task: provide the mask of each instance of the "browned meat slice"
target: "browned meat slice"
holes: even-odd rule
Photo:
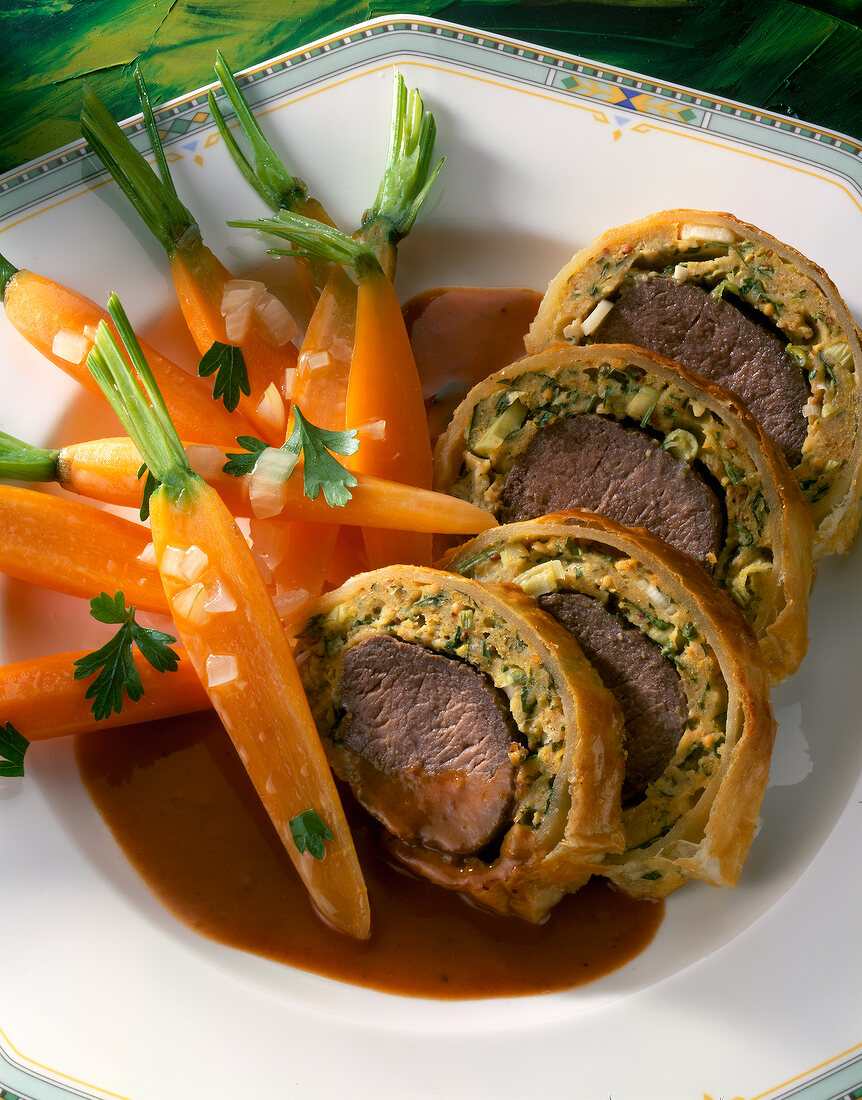
[[[346,776],[359,800],[391,833],[410,843],[420,842],[447,852],[472,853],[484,847],[506,823],[514,791],[514,769],[508,754],[517,732],[492,682],[463,662],[386,635],[376,635],[345,651],[340,684],[341,703],[345,712],[336,736],[347,752],[352,775]]]
[[[629,803],[643,793],[648,783],[664,773],[681,738],[688,711],[686,698],[677,670],[646,635],[625,623],[590,596],[576,592],[559,592],[538,597],[539,604],[573,634],[605,684],[619,702],[625,721],[627,759],[622,801]]]
[[[634,344],[673,359],[689,369],[733,392],[746,406],[794,467],[800,462],[807,429],[803,410],[809,397],[801,369],[788,357],[781,339],[747,317],[729,301],[716,299],[696,286],[658,277],[635,282],[624,290],[594,337],[597,342]]]
[[[715,494],[700,476],[685,463],[662,449],[643,431],[622,426],[608,417],[580,415],[557,421],[539,430],[512,466],[501,491],[499,520],[504,523],[540,517],[555,511],[578,508],[600,513],[628,526],[642,526],[687,553],[708,568],[722,545],[723,515]]]

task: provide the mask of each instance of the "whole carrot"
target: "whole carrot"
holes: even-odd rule
[[[166,676],[144,661],[138,669],[144,694],[136,702],[97,721],[80,679],[75,677],[74,662],[88,656],[83,650],[29,659],[0,667],[0,722],[9,722],[31,742],[93,731],[97,728],[131,725],[210,708],[209,700],[189,659],[180,651],[178,667]]]
[[[285,633],[243,535],[217,493],[190,469],[179,439],[117,299],[112,297],[109,309],[147,393],[148,402],[134,383],[123,355],[106,326],[102,326],[88,364],[139,449],[158,484],[150,499],[150,515],[156,559],[177,632],[287,851],[320,913],[332,926],[361,939],[370,934],[367,893],[346,819],[318,736]]]
[[[164,614],[167,605],[158,573],[148,556],[150,535],[146,527],[79,502],[28,489],[0,485],[0,573],[59,592],[86,598],[108,588],[121,588],[139,608]]]
[[[156,127],[142,75],[136,69],[136,79],[146,124],[161,176],[154,171],[117,124],[93,90],[85,86],[81,122],[83,133],[148,228],[165,250],[179,303],[191,335],[203,357],[198,371],[208,377],[215,372],[215,391],[254,424],[257,434],[271,443],[282,441],[285,417],[282,393],[286,379],[296,367],[297,348],[291,342],[298,328],[284,307],[261,286],[238,281],[203,241],[198,223],[178,197]]]
[[[304,469],[300,462],[290,477],[280,480],[266,517],[284,516],[329,527],[341,524],[414,530],[431,533],[474,534],[497,524],[490,513],[456,497],[427,490],[416,490],[401,483],[359,474],[349,499],[339,508],[334,508],[320,495],[312,499],[304,491]],[[142,458],[134,442],[127,436],[85,441],[55,449],[37,448],[0,431],[0,480],[55,482],[69,491],[101,502],[127,507],[141,507],[143,493]],[[231,475],[228,452],[212,445],[184,444],[186,456],[193,469],[215,487],[235,517],[256,515],[255,472]]]
[[[86,367],[86,358],[92,346],[99,321],[111,322],[107,312],[88,298],[39,274],[16,268],[0,255],[0,290],[7,319],[24,338],[54,364],[99,398],[103,396]],[[250,423],[238,413],[232,415],[220,404],[215,403],[210,392],[189,373],[142,341],[141,346],[159,385],[177,428],[184,437],[230,445],[237,435],[250,433]]]

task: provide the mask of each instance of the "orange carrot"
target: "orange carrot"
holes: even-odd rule
[[[297,349],[291,341],[298,330],[286,308],[260,284],[236,280],[203,241],[198,224],[176,193],[140,71],[136,71],[136,82],[160,177],[140,154],[91,88],[85,87],[81,126],[85,137],[166,252],[179,303],[193,339],[203,356],[198,373],[217,373],[214,393],[224,396],[229,408],[239,408],[260,437],[271,443],[281,442],[286,417],[282,393],[296,365]]]
[[[150,515],[156,559],[176,630],[315,906],[331,925],[360,939],[370,935],[369,901],[353,842],[284,630],[243,535],[217,493],[191,470],[156,386],[115,296],[108,307],[146,390],[150,404],[143,398],[108,328],[102,325],[88,364],[159,482],[150,499]]]
[[[87,654],[82,651],[65,653],[25,660],[0,667],[0,721],[9,722],[31,742],[87,732],[108,727],[131,725],[210,708],[209,700],[191,663],[182,651],[177,651],[180,659],[176,670],[167,675],[157,671],[148,662],[141,662],[138,670],[143,685],[143,695],[137,702],[124,705],[122,710],[98,721],[94,718],[90,702],[85,697],[86,684],[74,677],[74,662]]]
[[[86,368],[86,356],[91,348],[98,322],[110,320],[106,311],[82,295],[43,276],[16,269],[0,255],[0,290],[8,321],[27,341],[58,367],[100,398],[103,396]],[[143,342],[142,347],[179,431],[186,438],[203,439],[228,446],[240,435],[252,432],[249,423],[238,412],[232,415],[219,403],[215,402],[202,382]]]
[[[168,609],[157,569],[147,561],[146,551],[151,539],[146,528],[128,520],[81,503],[31,490],[0,485],[0,573],[59,592],[89,598],[103,590],[120,588],[138,608],[163,613]]]
[[[496,524],[490,513],[456,497],[427,490],[416,490],[400,483],[359,474],[350,499],[341,507],[332,508],[321,495],[312,500],[303,493],[303,468],[301,463],[292,477],[281,483],[276,515],[290,517],[319,528],[336,526],[341,523],[373,527],[392,527],[429,533],[474,534]],[[143,460],[133,441],[125,436],[87,441],[52,450],[33,447],[0,431],[0,478],[22,481],[57,482],[64,489],[104,503],[136,508],[141,505],[143,487],[140,472]],[[233,475],[224,472],[227,456],[223,450],[209,445],[185,444],[186,455],[191,467],[214,487],[236,517],[255,515],[254,501],[249,500],[256,474]]]

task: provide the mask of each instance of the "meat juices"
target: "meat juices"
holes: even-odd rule
[[[340,682],[340,700],[345,713],[334,736],[346,751],[348,775],[344,775],[358,800],[396,836],[409,843],[419,842],[446,852],[465,854],[479,851],[505,826],[514,793],[514,767],[507,754],[518,733],[492,682],[459,659],[438,654],[388,635],[375,635],[345,651]]]
[[[803,411],[809,397],[801,369],[789,358],[780,339],[723,299],[716,300],[698,287],[667,278],[653,277],[636,281],[624,289],[593,338],[596,343],[630,343],[675,360],[692,371],[728,389],[740,399],[783,452],[792,468],[800,463],[808,426]]]
[[[537,602],[574,636],[605,684],[620,704],[624,717],[626,733],[626,769],[622,795],[624,803],[630,803],[643,793],[648,783],[656,779],[665,771],[681,738],[688,712],[688,705],[677,670],[654,643],[639,630],[628,626],[590,595],[569,591],[539,596]]]
[[[511,467],[500,496],[500,523],[514,522],[572,508],[580,508],[600,513],[628,526],[642,526],[710,568],[723,543],[723,513],[715,494],[701,477],[685,463],[659,447],[644,431],[622,426],[608,417],[585,414],[559,420],[539,430]]]

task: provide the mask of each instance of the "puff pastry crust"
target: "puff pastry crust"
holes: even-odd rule
[[[676,664],[688,702],[688,719],[676,752],[662,775],[648,785],[642,800],[624,809],[625,851],[608,854],[596,870],[632,896],[663,897],[693,877],[722,888],[735,885],[749,850],[767,780],[775,732],[767,675],[754,633],[738,609],[688,556],[680,553],[642,529],[627,528],[593,513],[569,512],[504,526],[484,533],[445,557],[444,566],[490,584],[510,582],[535,595],[564,591],[578,591],[616,607],[616,613],[646,634]]]
[[[727,517],[722,548],[712,574],[752,626],[774,683],[796,670],[807,648],[808,597],[812,581],[813,516],[785,459],[741,404],[723,389],[699,378],[672,362],[628,345],[558,345],[518,361],[475,386],[458,408],[435,450],[435,486],[497,513],[500,493],[510,468],[540,429],[560,419],[587,413],[646,428],[668,448],[686,442],[678,456],[705,472],[721,495]]]
[[[833,552],[848,552],[858,528],[862,490],[862,336],[833,282],[819,266],[785,243],[727,213],[675,208],[605,232],[573,258],[551,281],[525,343],[530,354],[561,341],[578,344],[590,341],[588,319],[599,302],[612,302],[628,284],[657,275],[697,285],[758,313],[760,322],[778,336],[806,377],[810,395],[804,410],[807,430],[800,463],[793,469],[815,517],[814,558]]]
[[[318,600],[298,638],[297,662],[318,728],[335,773],[349,782],[356,780],[337,733],[341,712],[339,689],[345,652],[379,633],[465,662],[492,682],[507,706],[520,740],[510,757],[516,766],[515,805],[496,854],[454,855],[393,837],[383,838],[398,859],[435,883],[467,894],[486,907],[538,922],[564,894],[578,889],[609,853],[623,851],[619,796],[624,768],[621,711],[570,634],[515,586],[487,586],[459,575],[428,568],[394,566],[360,575]]]

